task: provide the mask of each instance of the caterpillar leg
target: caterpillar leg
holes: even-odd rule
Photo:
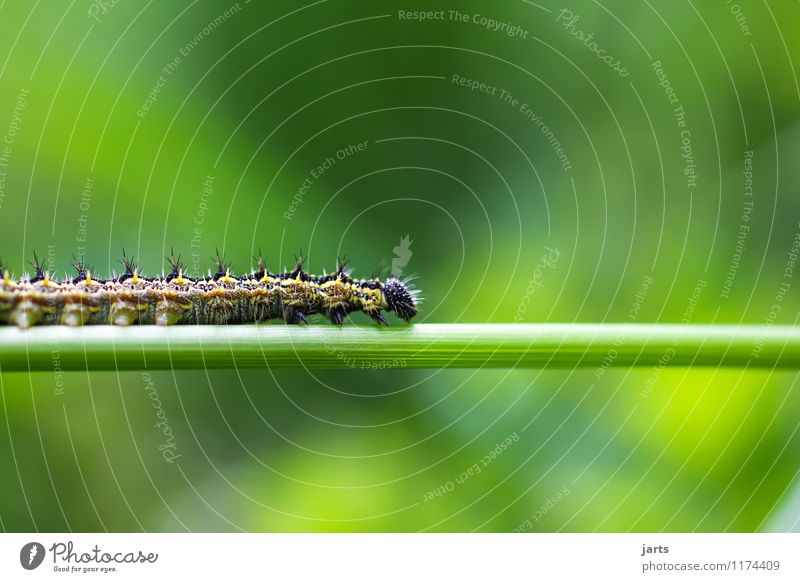
[[[126,301],[119,301],[113,304],[112,303],[109,313],[109,320],[111,324],[121,326],[128,326],[136,323],[139,315],[135,305]]]
[[[61,316],[61,324],[74,327],[79,327],[89,322],[91,318],[91,311],[88,305],[79,302],[77,303],[70,303],[65,305]]]
[[[287,324],[296,324],[300,322],[308,324],[306,316],[303,312],[292,308],[288,308],[284,310],[284,319]]]
[[[342,305],[329,309],[327,315],[331,322],[337,325],[341,326],[344,320],[347,316],[347,309]]]
[[[35,325],[41,321],[43,314],[41,307],[32,301],[21,301],[12,313],[11,320],[21,329],[27,329]]]
[[[166,326],[175,325],[181,323],[184,313],[184,309],[174,301],[165,300],[158,303],[155,310],[155,324],[161,326]]]
[[[16,299],[12,296],[8,296],[1,291],[0,292],[0,325],[11,322],[11,317],[16,306]]]
[[[368,313],[372,319],[378,323],[378,324],[389,325],[387,321],[384,317],[381,312],[377,311],[373,311]]]

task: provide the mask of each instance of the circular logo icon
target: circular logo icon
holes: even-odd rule
[[[23,568],[27,570],[32,570],[41,565],[45,557],[45,549],[43,545],[37,542],[30,542],[23,546],[20,552],[20,562]]]

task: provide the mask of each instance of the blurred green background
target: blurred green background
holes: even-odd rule
[[[743,322],[767,325],[797,322],[800,284],[792,264],[800,217],[800,91],[795,64],[800,57],[800,5],[795,3],[549,2],[265,2],[80,1],[0,3],[0,251],[7,267],[20,276],[35,249],[59,275],[80,255],[103,274],[117,268],[122,246],[154,274],[173,245],[194,271],[206,271],[216,247],[244,271],[260,247],[276,271],[303,249],[311,271],[330,270],[345,252],[358,276],[380,265],[416,276],[426,299],[418,322]],[[0,528],[11,531],[420,531],[782,531],[800,528],[800,396],[795,373],[722,369],[482,371],[406,370],[61,373],[55,344],[53,373],[0,374]],[[436,11],[429,20],[414,19],[419,11]],[[350,325],[372,325],[356,316]]]

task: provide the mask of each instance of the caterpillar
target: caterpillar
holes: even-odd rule
[[[157,277],[146,277],[140,271],[133,257],[126,256],[123,250],[122,272],[107,279],[96,278],[82,260],[75,260],[76,277],[58,281],[51,277],[34,252],[33,275],[14,280],[0,262],[0,324],[17,326],[24,329],[37,325],[56,325],[79,326],[90,324],[132,325],[223,324],[257,323],[281,317],[287,324],[308,323],[308,316],[321,315],[340,326],[351,312],[363,312],[380,324],[388,324],[382,312],[392,312],[406,323],[416,315],[420,298],[408,279],[389,278],[384,281],[376,275],[369,279],[354,279],[343,260],[339,260],[336,271],[319,276],[304,272],[302,256],[293,270],[280,273],[270,273],[263,258],[258,256],[258,267],[249,274],[236,277],[218,252],[215,261],[215,273],[209,270],[208,276],[197,278],[188,276],[179,255],[167,257],[169,269]]]

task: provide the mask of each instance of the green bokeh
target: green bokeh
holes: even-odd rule
[[[35,249],[60,274],[77,253],[103,274],[117,268],[122,246],[152,274],[174,246],[191,268],[206,270],[217,247],[242,271],[261,248],[274,270],[290,264],[302,249],[312,270],[331,269],[345,252],[358,275],[392,265],[403,236],[413,240],[404,273],[417,275],[426,300],[418,322],[664,321],[704,322],[795,323],[800,282],[787,268],[800,221],[799,158],[798,3],[626,3],[615,6],[581,0],[566,6],[518,1],[430,4],[343,2],[88,2],[81,2],[3,3],[0,14],[0,153],[7,152],[0,189],[0,240],[4,264],[20,275]],[[509,531],[744,531],[798,528],[799,392],[792,373],[737,370],[354,371],[288,371],[0,374],[0,526],[6,530]],[[166,463],[149,385],[155,390],[174,437],[178,461]],[[620,76],[574,34],[580,30],[627,68]],[[444,10],[442,20],[413,21],[399,11]],[[519,438],[484,466],[481,460],[511,434]],[[659,61],[678,102],[672,104],[653,63]],[[746,195],[745,158],[752,159],[752,196]],[[495,30],[481,25],[480,15],[509,25]],[[485,91],[460,85],[461,78],[487,84]],[[558,249],[557,261],[541,266],[548,249]],[[674,107],[684,110],[686,127],[678,127]],[[639,307],[636,294],[652,278]],[[362,151],[336,153],[363,142]]]

